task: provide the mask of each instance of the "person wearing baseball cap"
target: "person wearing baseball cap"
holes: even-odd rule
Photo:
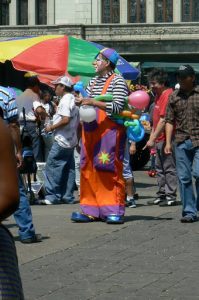
[[[66,76],[62,76],[56,79],[57,80],[52,81],[52,84],[56,85],[55,86],[59,85],[59,84],[64,86],[70,89],[71,88],[72,88],[73,84],[70,78]],[[72,89],[70,90],[72,91]]]
[[[97,54],[95,58],[97,59],[98,58],[100,54],[105,58],[110,61],[113,65],[111,65],[115,68],[117,64],[119,57],[119,55],[114,49],[110,48],[105,48],[103,49]]]
[[[175,140],[175,146],[176,166],[177,174],[180,186],[180,195],[182,203],[182,214],[181,223],[191,223],[198,220],[197,213],[199,209],[199,86],[196,85],[196,78],[194,69],[189,65],[181,65],[176,73],[180,88],[176,90],[170,95],[170,99],[167,107],[166,120],[166,140],[165,153],[170,155],[172,150],[172,141],[174,128],[175,126],[175,132],[174,136]],[[194,192],[192,178],[195,178],[196,193]]]
[[[77,99],[80,104],[95,107],[97,119],[89,123],[83,121],[82,144],[81,158],[82,164],[81,168],[80,191],[80,201],[81,213],[75,212],[71,215],[71,220],[75,222],[90,222],[98,220],[106,221],[107,224],[120,224],[124,222],[125,202],[125,183],[122,176],[123,166],[123,159],[125,144],[125,131],[124,127],[115,123],[113,115],[118,114],[123,110],[125,103],[125,98],[128,94],[127,86],[122,76],[114,72],[119,56],[117,52],[113,49],[108,48],[104,48],[96,55],[93,63],[96,73],[96,77],[92,78],[87,87],[86,91],[88,96],[82,99]],[[107,93],[113,95],[113,100],[106,102],[94,100],[95,96],[101,95]]]
[[[46,162],[46,169],[45,190],[46,192],[45,199],[41,201],[41,204],[49,205],[49,204],[72,203],[74,200],[73,189],[75,178],[74,148],[77,144],[77,129],[79,122],[79,111],[75,104],[75,99],[72,93],[73,88],[73,84],[70,78],[66,76],[63,76],[52,82],[55,86],[55,94],[61,98],[58,105],[57,110],[53,118],[52,125],[47,125],[45,128],[46,133],[53,132],[54,136],[54,141]]]
[[[179,78],[186,78],[190,76],[195,76],[195,72],[193,68],[191,67],[193,66],[187,65],[181,65],[176,72],[176,76]]]

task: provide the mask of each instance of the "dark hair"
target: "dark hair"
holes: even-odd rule
[[[162,69],[153,69],[148,75],[148,80],[149,82],[154,80],[158,82],[160,84],[164,84],[165,86],[169,86],[168,73],[166,72]]]
[[[72,87],[68,87],[60,83],[61,86],[63,86],[65,91],[71,93],[73,90],[73,85]]]
[[[112,70],[114,70],[116,67],[116,65],[112,62],[110,60],[110,64],[109,64]]]
[[[31,87],[40,86],[40,82],[38,78],[36,77],[38,76],[34,76],[26,78],[26,83],[27,87]]]
[[[42,98],[47,95],[50,95],[52,98],[52,94],[47,88],[46,90],[42,90],[41,93],[41,98]]]

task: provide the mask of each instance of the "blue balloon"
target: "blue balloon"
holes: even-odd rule
[[[127,129],[127,138],[132,141],[134,142],[138,142],[142,140],[144,138],[145,132],[144,128],[140,123],[139,127],[135,126],[129,126]]]
[[[150,117],[149,114],[145,113],[144,113],[140,116],[139,121],[150,121]]]
[[[75,87],[73,87],[76,92],[80,92],[82,96],[82,97],[86,98],[88,96],[87,93],[84,88],[83,82],[79,81],[73,86]]]

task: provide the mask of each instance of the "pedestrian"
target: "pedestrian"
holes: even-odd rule
[[[181,65],[177,71],[177,77],[180,87],[171,94],[166,115],[166,140],[165,153],[170,156],[172,152],[172,137],[175,130],[175,150],[177,174],[179,182],[179,187],[182,204],[182,214],[181,223],[189,223],[197,221],[197,211],[199,208],[199,86],[196,85],[196,78],[194,69],[189,65]],[[194,192],[192,178],[195,178],[196,195]]]
[[[149,75],[149,81],[150,87],[155,95],[155,104],[153,110],[153,121],[152,130],[148,141],[145,147],[153,148],[155,146],[156,151],[155,164],[156,170],[156,174],[158,186],[157,196],[153,199],[148,201],[148,205],[158,205],[163,207],[166,206],[171,206],[176,205],[176,198],[177,186],[176,171],[174,154],[166,155],[164,151],[166,138],[165,133],[165,118],[166,108],[168,103],[169,97],[173,91],[172,89],[168,87],[168,74],[160,69],[153,69]]]
[[[75,104],[75,98],[72,92],[73,88],[73,84],[67,76],[62,76],[53,82],[55,85],[55,92],[57,96],[61,97],[57,110],[53,118],[53,124],[45,127],[45,132],[53,132],[54,136],[54,141],[47,160],[45,174],[46,174],[45,187],[45,193],[46,191],[45,199],[40,202],[45,205],[64,203],[74,203],[75,173],[74,148],[77,144],[77,130],[79,122],[79,111]]]
[[[97,76],[90,81],[86,90],[89,97],[82,99],[78,98],[76,101],[83,105],[87,105],[95,108],[97,116],[95,120],[89,123],[83,121],[81,156],[80,202],[81,212],[73,212],[71,219],[76,222],[90,222],[98,220],[103,220],[109,223],[123,223],[125,210],[125,185],[123,177],[123,161],[126,135],[124,127],[113,121],[112,114],[118,114],[123,110],[125,103],[125,98],[128,94],[128,88],[122,76],[114,72],[119,56],[117,52],[113,49],[105,48],[98,53],[93,64],[95,68]],[[96,101],[94,97],[105,93],[113,94],[113,101],[108,102]]]
[[[18,111],[15,99],[13,98],[13,94],[6,88],[0,86],[0,106],[3,112],[2,116],[3,116],[4,121],[8,126],[12,136],[15,147],[15,153],[17,161],[18,173],[18,178],[20,199],[19,206],[17,210],[15,211],[14,216],[16,222],[19,228],[19,234],[21,243],[31,243],[40,242],[42,239],[41,235],[35,233],[35,229],[33,223],[31,210],[29,202],[26,195],[22,179],[20,173],[20,167],[22,167],[23,160],[22,155],[22,147],[20,138],[20,134],[18,118]]]
[[[2,223],[9,216],[14,213],[18,206],[19,202],[18,184],[17,179],[16,163],[12,139],[9,130],[0,118],[0,180],[1,184],[0,189],[0,299],[17,299],[22,300],[24,299],[20,275],[19,272],[18,263],[15,245],[14,240],[11,234],[8,230]]]
[[[45,109],[46,115],[45,119],[41,122],[41,130],[43,142],[43,147],[44,147],[43,151],[44,155],[44,161],[46,162],[53,143],[53,134],[51,133],[45,133],[44,127],[48,125],[51,125],[53,117],[56,111],[56,105],[51,101],[52,97],[52,96],[49,90],[43,90],[41,93],[41,97],[42,107]]]
[[[123,177],[125,181],[126,197],[126,206],[132,208],[136,208],[136,204],[134,196],[135,192],[134,180],[133,173],[130,163],[130,154],[133,155],[136,153],[136,143],[128,140],[127,138],[126,143],[124,156],[123,165]]]
[[[37,109],[37,114],[41,113],[40,112],[39,109],[40,105],[42,109],[42,107],[41,100],[39,96],[40,92],[40,82],[37,76],[35,75],[30,77],[26,78],[27,82],[27,87],[24,92],[20,95],[16,97],[16,100],[19,113],[19,120],[21,125],[25,125],[24,124],[23,108],[25,108],[26,128],[32,140],[32,145],[34,157],[37,162],[41,162],[44,161],[43,153],[42,148],[42,141],[40,136],[39,133],[37,121],[37,117],[34,111],[35,110]]]

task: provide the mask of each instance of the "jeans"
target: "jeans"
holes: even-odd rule
[[[123,163],[123,177],[125,180],[128,179],[132,179],[133,177],[133,173],[130,163],[130,152],[129,154],[130,145],[128,140],[126,140],[125,149]]]
[[[24,185],[22,180],[21,175],[18,175],[19,185],[19,191],[20,197],[19,206],[18,208],[13,215],[17,224],[19,228],[19,235],[21,239],[21,240],[26,239],[33,237],[34,237],[35,233],[35,229],[33,223],[31,210],[30,205],[25,192]]]
[[[44,160],[44,155],[43,150],[42,139],[39,135],[37,131],[37,126],[36,122],[31,122],[27,121],[27,123],[26,127],[28,132],[32,139],[32,146],[34,157],[37,162],[43,162]]]
[[[54,141],[54,138],[52,134],[47,134],[42,136],[43,140],[43,145],[45,154],[44,161],[46,162],[50,151]]]
[[[75,169],[74,152],[74,148],[64,148],[59,145],[55,140],[54,142],[47,159],[46,168],[46,178],[45,183],[46,199],[55,204],[63,202],[68,203],[72,203],[75,199],[73,194],[75,186]]]
[[[199,208],[199,147],[194,148],[190,139],[189,139],[175,146],[176,162],[177,171],[179,183],[180,190],[180,194],[183,206],[182,211],[182,216],[189,216],[193,218],[197,218],[197,208]],[[192,180],[192,176],[195,178],[196,196],[194,192]]]

